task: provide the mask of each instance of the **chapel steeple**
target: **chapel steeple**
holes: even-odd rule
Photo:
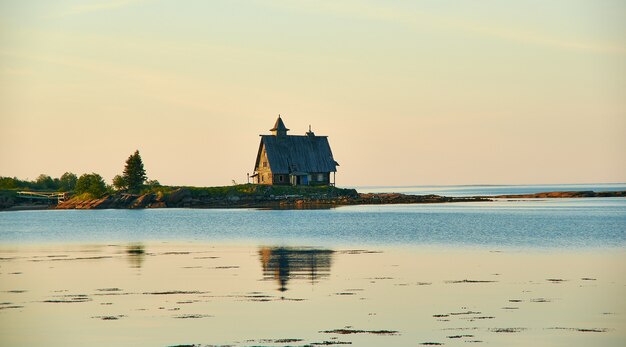
[[[284,124],[281,118],[280,113],[275,123],[274,127],[270,130],[274,136],[286,136],[289,130]]]

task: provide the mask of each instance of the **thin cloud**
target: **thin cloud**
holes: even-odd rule
[[[104,1],[86,4],[74,5],[63,11],[52,16],[56,17],[61,17],[70,16],[109,10],[114,10],[134,5],[138,3],[144,2],[146,0],[112,0],[108,1]]]
[[[496,38],[526,44],[572,50],[626,54],[626,46],[611,42],[594,42],[556,37],[546,33],[526,31],[518,28],[513,28],[490,26],[464,19],[437,15],[421,11],[406,11],[386,6],[368,5],[362,2],[345,1],[303,0],[296,2],[281,0],[259,0],[261,4],[299,11],[304,11],[348,17],[354,17],[371,20],[399,23],[412,28],[422,28],[426,26],[443,30],[459,31],[479,36]]]
[[[102,61],[81,58],[73,56],[51,55],[35,55],[16,52],[9,52],[0,50],[0,57],[8,57],[17,58],[23,61],[31,60],[96,74],[103,76],[124,76],[126,85],[134,85],[133,91],[144,96],[156,99],[160,102],[168,103],[187,108],[206,112],[223,113],[230,111],[227,109],[221,109],[205,100],[227,100],[230,96],[217,89],[210,88],[205,81],[189,78],[159,70],[152,70],[141,67],[107,63]],[[237,103],[233,98],[230,103]],[[236,91],[230,95],[237,95]]]
[[[22,76],[33,75],[35,74],[33,70],[32,69],[24,68],[15,68],[7,67],[9,68],[4,68],[0,69],[0,75],[18,76]]]
[[[437,18],[435,23],[444,27],[460,30],[488,37],[492,37],[502,39],[523,43],[550,47],[586,51],[610,53],[626,54],[626,47],[610,43],[602,43],[579,41],[556,37],[543,33],[526,31],[509,28],[493,27],[483,25],[470,21],[445,18]]]

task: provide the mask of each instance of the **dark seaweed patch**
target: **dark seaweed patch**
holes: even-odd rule
[[[471,311],[466,311],[462,312],[457,312],[449,313],[449,315],[468,315],[481,314],[481,312]]]
[[[601,333],[606,332],[609,330],[606,328],[576,328],[556,327],[552,327],[554,328],[549,328],[547,329],[558,330],[566,330],[582,332],[586,332]]]
[[[329,341],[325,340],[327,341],[317,342],[313,342],[308,345],[317,346],[323,346],[342,345],[347,345],[352,344],[352,342],[346,341],[339,341],[337,340],[333,341]]]
[[[515,333],[527,330],[527,328],[492,328],[488,330],[496,333]]]
[[[460,280],[446,281],[446,283],[456,284],[465,283],[470,283],[474,284],[479,283],[494,283],[498,281],[488,280],[480,280],[462,279],[464,280]]]
[[[127,254],[132,255],[141,255],[145,254],[145,249],[143,245],[131,245],[127,247],[126,252]]]
[[[184,315],[179,315],[173,316],[173,318],[182,319],[197,319],[202,318],[213,317],[212,315],[200,314],[182,314]]]
[[[6,306],[2,305],[1,307],[0,305],[0,310],[5,309],[15,309],[22,308],[25,306],[17,305],[8,305]]]
[[[551,302],[551,300],[550,299],[542,298],[534,298],[536,299],[531,299],[530,302],[541,303]]]
[[[603,328],[597,329],[579,328],[574,329],[579,332],[607,332],[608,330],[609,329]]]
[[[120,296],[127,295],[136,294],[138,293],[120,292],[104,292],[102,293],[95,293],[92,295],[97,296]]]
[[[121,318],[126,317],[125,315],[110,316],[110,315],[108,316],[94,316],[90,318],[105,320],[117,320]]]
[[[261,339],[256,342],[263,343],[290,343],[299,342],[303,341],[303,339],[291,338],[284,338],[280,339]]]
[[[495,317],[493,316],[479,316],[475,317],[464,317],[460,319],[470,320],[468,321],[480,320],[491,319],[495,319]]]
[[[62,295],[56,296],[54,297],[59,299],[51,299],[45,300],[42,302],[49,303],[76,303],[92,301],[93,300],[86,295],[84,294],[70,294],[66,295]]]
[[[471,338],[475,336],[473,335],[450,335],[452,336],[447,336],[447,338],[452,339],[469,338]]]
[[[344,250],[338,251],[338,253],[343,254],[371,254],[384,253],[381,251],[363,250],[355,249],[357,250]]]
[[[48,260],[50,261],[64,261],[83,260],[90,260],[109,259],[114,257],[112,256],[93,256],[89,257],[85,257],[67,258],[54,258]],[[30,260],[33,261],[39,261],[37,260]]]
[[[336,329],[332,330],[320,331],[322,333],[343,334],[341,335],[354,334],[364,334],[387,335],[399,335],[399,331],[389,330],[362,330],[356,329],[344,328],[342,329]]]

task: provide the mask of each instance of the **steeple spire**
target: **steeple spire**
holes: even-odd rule
[[[289,130],[285,125],[282,120],[280,114],[279,114],[277,119],[273,128],[271,129],[270,130],[274,136],[286,136]]]

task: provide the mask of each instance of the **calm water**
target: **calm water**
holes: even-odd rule
[[[544,192],[563,191],[621,191],[626,190],[626,183],[612,183],[608,184],[572,184],[550,185],[464,185],[442,186],[414,186],[392,187],[375,186],[361,187],[356,187],[359,192],[391,192],[423,195],[430,194],[459,197],[472,196],[491,196],[511,194],[528,194]]]
[[[623,247],[626,243],[626,198],[594,198],[590,199],[565,199],[414,205],[350,206],[324,210],[190,209],[116,210],[22,211],[0,213],[0,243],[132,242],[174,240],[208,242],[227,244],[319,246],[396,245],[482,247],[552,247],[556,248]]]
[[[186,209],[17,211],[0,213],[0,346],[149,346],[204,345],[263,346],[351,344],[355,346],[481,345],[510,346],[625,346],[626,304],[623,299],[626,282],[626,198],[594,198],[590,199],[537,199],[449,204],[351,206],[322,210]],[[485,195],[495,187],[446,187],[450,195]],[[558,190],[588,190],[584,187],[560,189],[526,186],[524,191],[500,190],[496,194]],[[423,187],[401,187],[396,191],[424,193]]]

